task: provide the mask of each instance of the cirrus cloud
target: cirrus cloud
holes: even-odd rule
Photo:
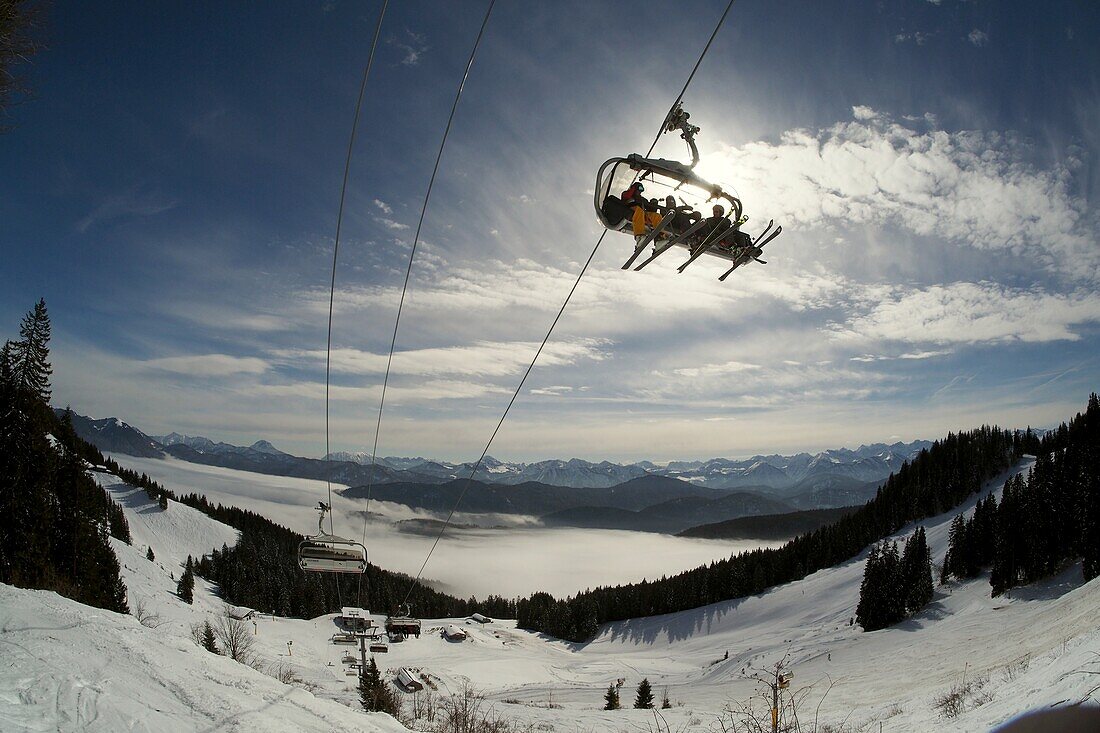
[[[225,354],[206,354],[158,358],[143,361],[138,363],[139,369],[196,377],[226,377],[236,375],[257,375],[266,372],[270,367],[267,361],[254,357],[244,357]]]
[[[1006,251],[1031,258],[1047,270],[1075,279],[1096,280],[1100,271],[1100,253],[1096,245],[1095,222],[1086,216],[1086,202],[1072,192],[1071,176],[1081,162],[1072,156],[1042,169],[1031,162],[1036,153],[1027,142],[1011,133],[931,129],[923,133],[864,106],[853,107],[855,121],[841,122],[823,130],[796,129],[783,133],[777,143],[754,142],[707,157],[699,166],[704,175],[736,169],[745,188],[754,190],[778,219],[809,227],[831,224],[897,226],[919,236],[942,238],[981,250]]]
[[[961,282],[918,289],[901,289],[866,312],[834,327],[836,338],[843,340],[875,339],[916,343],[952,344],[994,343],[1016,341],[1031,343],[1080,340],[1081,335],[1073,329],[1100,321],[1100,294],[1083,290],[1066,293],[1052,293],[1039,289],[1018,289],[990,282]]]

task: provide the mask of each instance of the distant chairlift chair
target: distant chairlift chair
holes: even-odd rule
[[[319,511],[318,534],[305,539],[299,544],[298,553],[299,566],[305,571],[345,573],[364,573],[367,565],[367,551],[363,544],[327,533],[323,529],[325,514],[331,511],[331,506],[319,501]]]

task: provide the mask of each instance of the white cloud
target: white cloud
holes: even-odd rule
[[[241,357],[224,354],[206,354],[200,355],[169,357],[146,360],[138,363],[139,368],[196,377],[224,377],[241,374],[257,375],[265,372],[271,367],[265,360],[253,357]]]
[[[1038,289],[1023,290],[988,282],[962,282],[921,288],[899,288],[896,293],[867,312],[834,327],[836,338],[846,341],[872,339],[913,343],[964,344],[1018,341],[1026,342],[1077,341],[1081,336],[1072,329],[1086,324],[1100,322],[1100,294],[1083,290],[1065,294],[1051,293]],[[920,352],[907,358],[923,358]]]
[[[178,202],[155,193],[143,193],[137,190],[130,191],[105,198],[86,215],[77,222],[75,227],[82,235],[95,225],[122,218],[153,216],[175,208]]]
[[[989,34],[979,29],[974,29],[966,36],[972,45],[979,47],[986,45],[989,40]]]
[[[390,384],[387,388],[387,404],[392,406],[403,403],[410,403],[470,399],[495,394],[511,394],[510,390],[495,385],[461,380],[425,380],[412,386]],[[258,384],[242,392],[247,396],[284,399],[303,398],[315,403],[323,400],[325,395],[324,382],[299,382],[279,384]],[[330,384],[329,393],[331,401],[350,402],[361,404],[377,403],[381,396],[381,384],[360,387],[353,387]]]
[[[852,111],[853,115],[856,120],[864,121],[873,119],[877,117],[878,113],[870,107],[860,105],[852,106]]]
[[[374,205],[381,210],[384,214],[388,215],[392,214],[392,207],[383,201],[377,198],[373,200]]]
[[[395,352],[391,373],[395,375],[429,376],[454,375],[499,377],[521,373],[530,362],[538,346],[537,342],[479,342],[472,345],[416,349]],[[603,350],[608,342],[597,339],[550,342],[540,356],[539,365],[544,367],[569,365],[584,359],[599,360],[604,357]],[[346,348],[332,350],[332,372],[347,374],[382,374],[386,368],[387,354],[370,352]],[[292,363],[301,360],[320,364],[325,358],[325,350],[282,349],[272,352],[272,356]]]
[[[932,33],[918,32],[906,33],[899,33],[894,36],[895,43],[904,43],[911,40],[915,42],[918,46],[922,46],[926,43],[928,39],[932,37]]]
[[[1100,272],[1100,254],[1093,222],[1085,217],[1086,202],[1071,192],[1071,174],[1078,161],[1071,159],[1042,170],[1027,162],[1034,152],[1014,135],[991,132],[933,130],[921,133],[862,106],[852,109],[856,122],[839,123],[823,131],[793,130],[783,134],[778,143],[755,142],[706,157],[699,165],[704,177],[736,169],[741,189],[754,191],[754,206],[763,206],[779,221],[804,228],[833,225],[897,226],[921,237],[936,237],[982,250],[1003,250],[1032,258],[1037,266],[1079,279],[1095,280]]]
[[[565,385],[558,385],[535,389],[531,389],[529,394],[533,395],[548,396],[553,396],[557,397],[573,391],[573,387]]]
[[[856,356],[850,358],[850,361],[869,363],[884,361],[901,360],[923,360],[953,353],[949,350],[929,350],[927,351],[911,352],[900,354],[895,356],[878,354],[863,354]]]
[[[396,231],[405,230],[409,229],[409,226],[386,217],[373,217],[376,222],[391,230]]]
[[[400,63],[407,66],[414,66],[418,65],[423,55],[428,49],[425,36],[412,32],[405,28],[405,37],[403,41],[395,37],[390,37],[386,43],[402,51],[404,55]]]
[[[712,364],[707,364],[700,367],[674,369],[676,375],[690,378],[703,377],[710,377],[735,374],[760,368],[759,365],[739,362],[737,361],[729,361],[724,363]]]

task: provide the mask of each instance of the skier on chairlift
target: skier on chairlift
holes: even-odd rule
[[[670,212],[676,212],[669,226],[665,228],[672,233],[676,233],[686,231],[690,226],[701,218],[700,212],[696,211],[689,205],[685,204],[677,206],[674,196],[668,194],[663,205],[657,206],[661,214],[666,214]]]
[[[721,231],[728,229],[731,225],[730,221],[725,216],[725,210],[723,206],[719,204],[715,204],[712,208],[712,216],[706,218],[706,222],[698,234],[698,237],[700,242],[707,238],[716,230]]]
[[[621,199],[626,206],[633,207],[632,220],[633,233],[635,237],[644,236],[647,226],[651,228],[657,226],[661,220],[661,215],[657,212],[656,200],[647,200],[641,195],[644,191],[644,186],[640,181],[636,181],[622,194]]]

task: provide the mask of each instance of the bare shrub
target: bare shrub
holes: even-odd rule
[[[246,624],[239,620],[232,618],[227,611],[224,615],[220,616],[214,628],[214,632],[221,649],[225,655],[236,661],[253,666],[255,659],[254,650],[254,638]]]
[[[968,681],[965,677],[960,682],[955,684],[946,692],[933,699],[933,708],[939,711],[945,718],[954,719],[966,711],[980,706],[992,700],[992,693],[984,690],[989,680],[989,676],[977,676]]]
[[[1001,676],[1004,682],[1012,682],[1022,675],[1029,667],[1031,658],[1029,653],[1005,665],[1001,671]]]
[[[1063,679],[1070,676],[1077,675],[1084,675],[1087,677],[1095,677],[1100,676],[1100,653],[1093,652],[1094,657],[1091,661],[1086,663],[1088,666],[1073,671],[1063,676]],[[1081,699],[1081,703],[1091,699],[1100,691],[1100,684],[1089,689]],[[1098,668],[1091,668],[1094,666]]]
[[[284,684],[302,685],[303,681],[302,678],[290,664],[285,662],[279,662],[267,669],[266,673]]]
[[[497,714],[494,707],[486,701],[484,697],[468,684],[464,684],[461,692],[442,700],[433,713],[435,717],[434,721],[423,721],[431,723],[430,730],[434,733],[522,733],[531,727],[522,728],[516,723],[508,720]]]
[[[427,688],[421,691],[416,691],[412,696],[409,707],[411,718],[409,722],[422,721],[428,723],[434,723],[436,719],[440,704],[440,700],[432,688]]]
[[[787,663],[789,657],[785,657],[768,669],[745,668],[742,672],[743,676],[758,683],[757,695],[744,701],[729,701],[711,729],[724,733],[769,733],[774,730],[783,733],[823,733],[849,730],[846,719],[837,725],[819,722],[820,708],[833,686],[833,680],[827,676],[828,683],[814,705],[811,699],[816,684],[809,685],[796,689],[789,688],[792,673]],[[772,725],[772,710],[773,694],[778,703],[776,726]]]
[[[133,614],[140,624],[148,628],[154,629],[158,628],[166,623],[159,615],[150,611],[145,604],[144,600],[139,599],[134,606]]]

